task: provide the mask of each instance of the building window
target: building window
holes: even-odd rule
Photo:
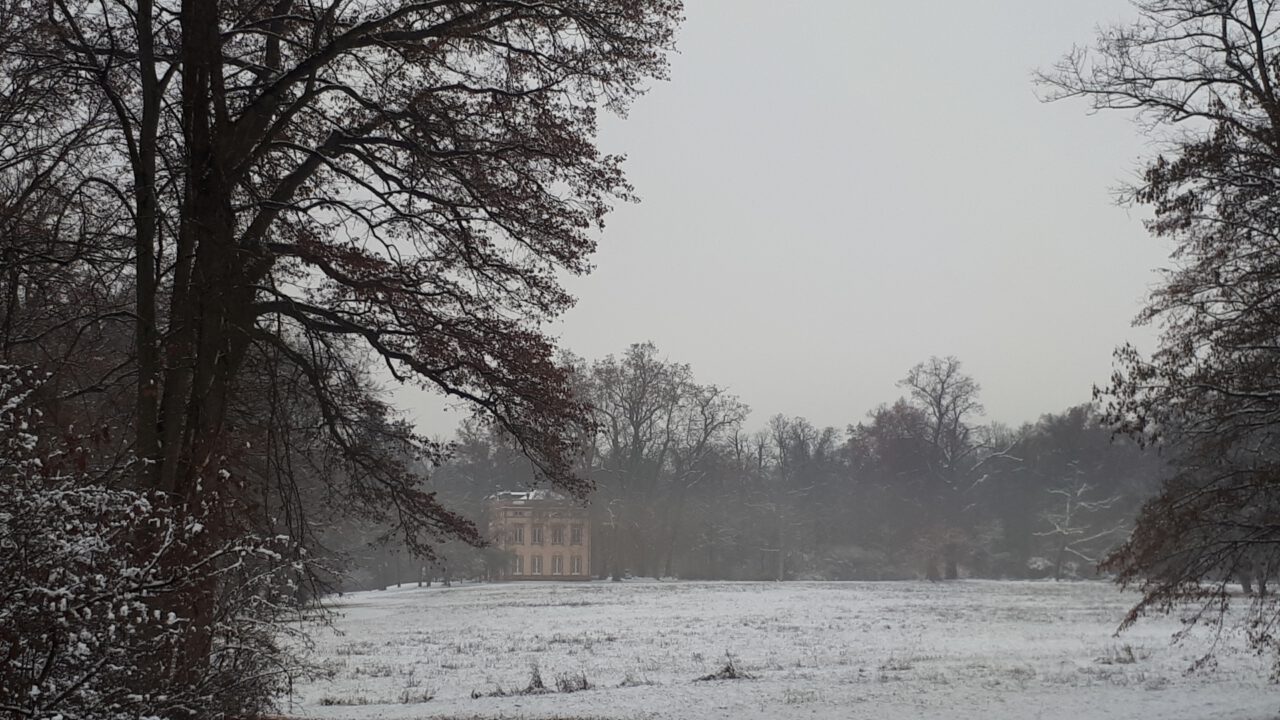
[[[580,525],[574,525],[571,529],[571,544],[575,545],[579,545],[583,544],[583,527]]]
[[[531,544],[536,545],[544,545],[544,527],[540,525],[533,525],[531,533]]]
[[[583,566],[582,557],[577,555],[571,556],[571,575],[583,575]]]
[[[524,525],[514,525],[510,533],[510,544],[524,544]]]
[[[523,556],[516,554],[512,560],[512,573],[515,575],[524,575],[524,560]]]
[[[560,525],[553,525],[551,532],[551,544],[558,545],[564,545],[564,527]]]
[[[542,561],[543,559],[541,555],[536,555],[530,557],[531,575],[543,575],[543,565]]]
[[[562,555],[554,555],[552,558],[552,575],[560,575],[564,574],[563,559]]]

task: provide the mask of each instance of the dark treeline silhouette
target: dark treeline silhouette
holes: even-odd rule
[[[1088,404],[1066,409],[1015,429],[983,422],[979,385],[955,358],[932,358],[910,369],[899,384],[902,394],[845,428],[819,427],[802,417],[774,416],[760,429],[747,428],[747,407],[722,387],[699,382],[688,365],[667,360],[648,342],[593,363],[573,358],[579,390],[594,410],[597,432],[584,446],[582,473],[597,485],[591,500],[594,546],[591,572],[598,577],[673,577],[694,579],[849,580],[1094,577],[1097,563],[1124,540],[1140,505],[1155,491],[1162,465],[1158,455],[1112,433]],[[433,484],[449,503],[476,518],[482,517],[484,497],[496,491],[526,488],[533,478],[529,464],[500,430],[472,421],[458,431],[454,458],[433,473]],[[393,544],[356,550],[356,582],[365,586],[421,580],[424,570]],[[481,577],[500,556],[460,547],[445,550],[446,562],[426,570],[426,576],[472,577]]]

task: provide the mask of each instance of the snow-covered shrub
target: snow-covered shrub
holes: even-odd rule
[[[30,371],[0,365],[0,579],[0,715],[34,718],[216,717],[260,711],[282,685],[294,664],[264,620],[274,619],[290,608],[287,586],[280,588],[278,567],[290,550],[284,540],[239,540],[234,543],[210,543],[200,518],[161,495],[128,489],[129,469],[92,477],[77,469],[79,448],[69,447],[64,436],[51,443],[30,398],[38,383]],[[214,662],[195,671],[172,662],[190,642],[206,642]],[[205,613],[194,612],[192,599],[216,578],[224,591]]]
[[[1028,573],[1028,577],[1037,579],[1050,576],[1055,564],[1049,559],[1039,556],[1035,556],[1028,559],[1026,565]]]

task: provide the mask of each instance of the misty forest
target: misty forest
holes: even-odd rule
[[[568,357],[580,395],[591,405],[596,432],[583,451],[579,475],[592,481],[593,576],[743,580],[872,580],[986,578],[1095,578],[1100,560],[1126,536],[1139,506],[1155,492],[1163,465],[1159,453],[1118,438],[1088,403],[1072,407],[1017,429],[982,423],[979,385],[955,358],[932,358],[906,371],[897,391],[903,394],[843,428],[817,427],[803,418],[775,415],[754,431],[746,426],[747,407],[719,386],[699,383],[688,366],[665,359],[647,342],[592,363]],[[453,457],[432,474],[432,486],[449,505],[479,518],[484,498],[501,491],[526,489],[534,480],[533,468],[501,431],[488,424],[468,423],[458,433]],[[380,587],[420,579],[424,568],[409,561],[407,549],[394,543],[367,546],[368,535],[349,537],[335,531],[329,544],[344,547],[360,569],[350,579]],[[482,577],[508,561],[498,553],[449,547],[427,576]]]
[[[0,717],[27,720],[414,718],[1276,718],[1280,709],[1280,6],[1263,0],[1099,0],[1074,7],[928,8],[938,57],[914,57],[877,3],[813,1],[790,9],[751,0],[0,0]],[[747,111],[702,121],[696,102],[706,74]],[[949,79],[974,64],[1017,82]],[[993,59],[981,36],[1036,51]],[[1098,181],[1074,175],[1086,157],[1109,163]],[[1156,266],[1116,248],[1143,242],[1159,253]],[[1061,155],[1020,174],[1042,144]],[[1071,258],[1036,235],[1080,241]],[[1116,136],[1089,135],[1115,116]]]

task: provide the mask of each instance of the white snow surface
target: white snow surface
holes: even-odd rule
[[[1113,632],[1135,597],[1105,583],[959,581],[947,583],[733,583],[663,582],[520,583],[396,589],[350,594],[339,600],[335,627],[312,629],[316,653],[332,676],[299,686],[288,713],[304,718],[807,718],[1069,719],[1118,718],[1262,720],[1280,718],[1280,689],[1269,683],[1270,660],[1252,653],[1235,633],[1217,638],[1217,668],[1187,672],[1212,641],[1205,631],[1176,645],[1170,640],[1182,626],[1178,616],[1149,619],[1117,637]],[[487,693],[526,689],[535,663],[549,689],[560,676],[585,677],[592,687],[586,691],[493,697]],[[724,667],[727,653],[750,679],[695,681]]]

